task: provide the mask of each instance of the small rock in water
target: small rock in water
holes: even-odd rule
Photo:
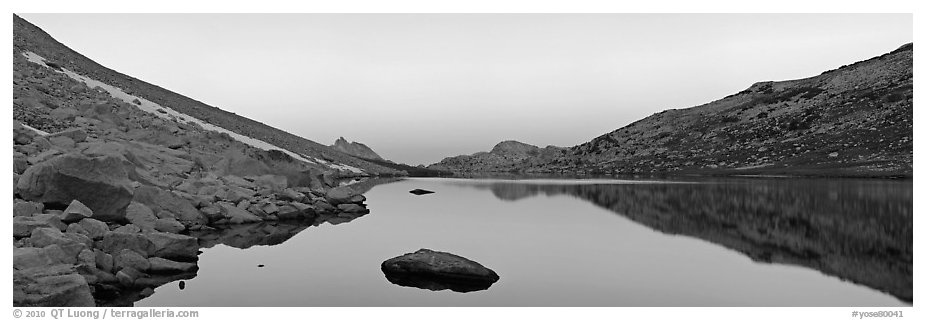
[[[179,281],[179,289],[181,290],[185,289],[185,282],[183,281]]]
[[[415,189],[410,191],[409,192],[416,195],[421,195],[435,193],[432,191],[421,189]]]

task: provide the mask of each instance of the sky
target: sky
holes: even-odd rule
[[[445,157],[487,151],[500,141],[515,140],[540,146],[575,146],[657,112],[701,105],[745,89],[755,82],[809,77],[834,68],[883,54],[913,40],[913,22],[911,14],[597,14],[19,14],[69,47],[107,67],[209,104],[330,146],[339,136],[366,144],[386,159],[415,165],[435,163]]]

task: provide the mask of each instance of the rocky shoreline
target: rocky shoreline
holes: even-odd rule
[[[362,195],[349,186],[342,186],[342,179],[381,174],[357,168],[334,158],[279,149],[264,141],[213,130],[189,118],[160,109],[146,111],[144,99],[129,100],[68,69],[69,63],[30,59],[38,56],[14,45],[13,158],[13,240],[14,306],[67,306],[126,305],[153,293],[153,288],[177,280],[195,277],[199,250],[212,245],[227,232],[248,225],[260,226],[253,236],[268,236],[255,241],[277,242],[292,235],[285,231],[326,222],[334,224],[352,220],[369,212]],[[21,33],[16,34],[19,43],[31,43]]]

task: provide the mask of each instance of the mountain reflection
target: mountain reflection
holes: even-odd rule
[[[913,299],[912,264],[913,258],[912,181],[831,180],[791,179],[734,180],[707,181],[693,184],[554,184],[520,183],[511,181],[480,184],[461,184],[489,190],[499,199],[512,201],[540,195],[567,195],[588,201],[660,232],[696,237],[745,254],[755,261],[803,266],[887,293],[907,302]]]

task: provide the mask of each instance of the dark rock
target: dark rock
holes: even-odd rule
[[[14,204],[13,211],[13,216],[31,216],[43,213],[44,206],[42,203],[32,202],[19,202]]]
[[[95,264],[98,269],[107,272],[112,273],[114,270],[114,259],[112,255],[103,251],[98,249],[93,250],[95,257]]]
[[[54,264],[55,260],[49,254],[45,248],[27,247],[23,248],[13,248],[13,268],[20,270],[28,269],[38,267],[45,267]]]
[[[147,206],[141,203],[133,201],[127,206],[125,217],[132,224],[138,226],[141,230],[146,231],[154,230],[156,221],[158,220],[153,211]]]
[[[357,204],[350,203],[348,204],[338,204],[337,209],[346,213],[362,213],[364,214],[369,213],[369,209]]]
[[[134,234],[142,232],[142,228],[137,225],[133,224],[126,224],[128,225],[119,226],[115,228],[112,232],[117,233],[123,233]],[[150,231],[152,230],[148,230],[146,231]]]
[[[78,222],[78,223],[83,229],[87,231],[87,234],[91,239],[96,240],[102,239],[102,238],[106,233],[110,232],[108,226],[103,222],[95,219],[89,218],[85,218]]]
[[[326,198],[331,205],[336,205],[346,203],[351,203],[352,199],[356,194],[354,190],[348,187],[344,186],[342,187],[338,187],[328,190],[326,194]]]
[[[221,202],[217,204],[221,207],[223,216],[230,222],[228,223],[236,224],[257,222],[264,221],[261,218],[247,211],[242,209],[235,206],[230,203],[225,202]]]
[[[432,191],[421,189],[415,189],[410,191],[409,192],[416,195],[421,195],[435,193]]]
[[[278,192],[284,190],[288,185],[288,180],[285,176],[273,175],[263,175],[255,178],[254,183],[257,187],[273,190],[274,192]]]
[[[114,262],[115,270],[119,270],[125,268],[132,268],[143,272],[148,270],[150,266],[148,259],[147,259],[137,252],[128,249],[124,249],[114,255]]]
[[[185,273],[192,272],[198,270],[198,267],[195,263],[179,262],[158,257],[152,257],[148,259],[150,267],[148,270],[153,273]]]
[[[95,219],[106,221],[124,221],[124,209],[132,199],[133,193],[128,176],[131,167],[125,164],[121,158],[113,156],[89,157],[77,154],[65,154],[31,167],[21,176],[16,186],[17,192],[26,200],[63,205],[70,204],[73,200],[77,200],[84,204],[92,210]]]
[[[180,233],[185,229],[184,225],[175,219],[171,218],[163,218],[157,220],[154,225],[154,229],[158,231],[172,233]]]
[[[119,252],[124,249],[128,249],[140,253],[143,257],[151,256],[155,251],[155,245],[144,235],[140,233],[133,233],[111,232],[105,235],[96,247],[107,253],[114,254]]]
[[[156,187],[148,186],[141,186],[135,190],[135,196],[134,200],[147,206],[159,217],[164,217],[163,213],[168,213],[184,225],[188,227],[207,223],[208,219],[203,215],[187,200],[168,191]]]
[[[171,259],[191,260],[196,258],[198,249],[199,249],[197,238],[188,236],[163,232],[152,232],[145,235],[153,245],[154,249],[151,256],[153,256]]]
[[[14,270],[13,281],[13,305],[17,307],[94,307],[95,303],[89,286],[84,277],[77,273],[73,266],[64,264],[23,270]]]
[[[61,220],[65,223],[69,223],[76,222],[89,217],[93,216],[93,211],[85,205],[79,201],[75,199],[68,206],[63,212],[61,216]]]
[[[464,292],[486,289],[499,279],[498,274],[476,262],[449,253],[434,251],[427,249],[421,249],[417,251],[387,260],[382,263],[381,268],[389,281],[398,284],[430,289],[444,288]]]
[[[72,140],[73,142],[78,143],[86,141],[88,135],[86,131],[82,129],[78,128],[74,128],[59,132],[50,134],[45,137],[51,139],[57,137],[66,137]]]
[[[187,200],[168,191],[156,187],[148,186],[142,186],[135,190],[135,200],[149,207],[159,217],[164,217],[168,214],[187,227],[205,224],[209,220],[204,216]]]
[[[13,233],[14,237],[26,237],[31,235],[33,230],[40,228],[55,228],[59,230],[66,230],[67,225],[60,221],[59,215],[51,214],[40,214],[29,217],[19,216],[13,217]]]

